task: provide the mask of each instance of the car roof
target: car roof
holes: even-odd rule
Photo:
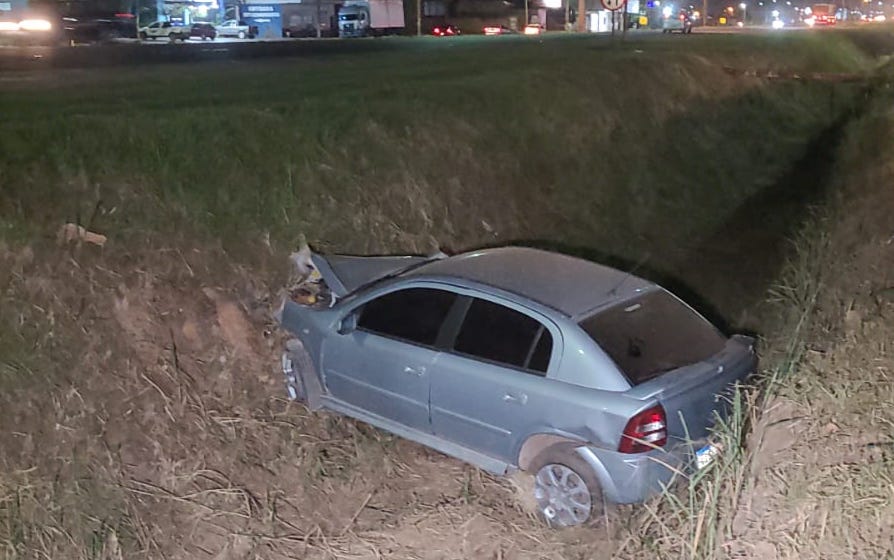
[[[611,302],[627,298],[636,293],[655,287],[652,283],[626,272],[567,255],[524,247],[501,247],[470,252],[430,262],[406,273],[403,277],[436,276],[462,279],[507,291],[551,308],[569,317],[577,317]]]

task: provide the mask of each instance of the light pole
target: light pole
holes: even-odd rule
[[[747,16],[747,6],[745,2],[743,2],[739,4],[739,6],[742,11],[742,20],[743,26],[746,22]]]

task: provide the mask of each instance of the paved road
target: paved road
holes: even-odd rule
[[[14,70],[33,70],[57,68],[89,68],[113,66],[237,59],[364,52],[404,48],[405,39],[396,38],[379,40],[356,40],[344,41],[336,40],[228,41],[171,43],[167,42],[126,43],[92,46],[60,47],[0,47],[0,72]]]
[[[500,37],[467,36],[452,39],[399,37],[342,40],[336,39],[290,39],[267,41],[220,39],[212,42],[192,41],[177,43],[162,41],[133,42],[98,46],[54,47],[0,47],[0,71],[53,69],[58,68],[85,68],[166,63],[313,55],[338,54],[419,48],[421,39],[429,47],[448,46],[453,41],[479,41],[532,40],[524,36]],[[772,30],[766,27],[695,28],[694,33],[728,34],[751,33],[784,33],[792,30]],[[631,31],[626,38],[631,41],[646,40],[662,36],[660,31]],[[601,34],[593,39],[609,41],[611,37],[607,34]]]

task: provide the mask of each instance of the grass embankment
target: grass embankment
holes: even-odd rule
[[[718,229],[744,200],[779,183],[812,137],[829,128],[852,101],[854,86],[828,83],[770,83],[724,73],[722,65],[811,71],[869,69],[873,59],[837,34],[764,37],[645,38],[614,51],[601,41],[571,39],[437,44],[421,52],[390,52],[361,57],[43,75],[8,80],[0,97],[0,222],[6,246],[0,253],[0,424],[4,427],[0,465],[0,548],[11,557],[75,558],[360,556],[535,557],[556,553],[591,557],[596,535],[592,531],[551,533],[512,507],[513,489],[457,462],[435,459],[415,446],[329,415],[307,415],[282,403],[275,368],[277,342],[262,335],[265,313],[286,253],[302,233],[319,246],[357,252],[427,251],[439,244],[459,248],[525,239],[632,262],[649,255],[647,268],[671,271]],[[110,236],[106,247],[56,247],[53,234],[64,221],[76,221]],[[710,266],[687,271],[702,278]]]
[[[770,303],[780,318],[768,339],[767,373],[756,388],[740,396],[738,414],[717,434],[730,452],[708,472],[643,512],[640,527],[649,537],[636,542],[634,557],[699,558],[843,559],[862,558],[894,558],[894,388],[890,342],[894,337],[894,233],[890,216],[894,206],[894,168],[891,155],[894,144],[894,117],[890,84],[894,74],[888,64],[861,113],[842,130],[842,141],[835,151],[834,171],[827,179],[831,196],[814,210],[794,238],[793,252],[776,285],[769,292]]]

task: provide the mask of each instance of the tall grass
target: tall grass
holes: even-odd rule
[[[750,482],[751,461],[756,450],[755,442],[749,437],[771,398],[778,393],[780,383],[787,382],[801,361],[822,282],[822,266],[827,262],[828,238],[825,233],[828,228],[828,215],[816,212],[799,230],[792,241],[793,249],[778,281],[769,291],[768,299],[781,318],[762,353],[762,362],[767,366],[748,387],[741,387],[732,394],[728,417],[718,420],[711,439],[723,452],[707,467],[690,475],[680,474],[657,501],[646,505],[635,528],[650,536],[644,541],[632,539],[627,541],[629,548],[621,552],[633,557],[644,557],[658,552],[661,558],[677,558],[691,560],[717,560],[729,557],[731,543],[735,538],[733,524],[739,509],[739,500]]]
[[[0,217],[48,227],[89,214],[99,199],[108,211],[95,225],[119,238],[196,228],[230,243],[270,235],[275,243],[290,245],[303,232],[314,242],[352,251],[427,250],[438,242],[460,247],[521,238],[545,238],[638,259],[646,245],[656,253],[675,250],[717,227],[744,198],[771,184],[803,148],[804,140],[824,128],[849,100],[847,85],[766,83],[728,76],[723,65],[833,70],[868,67],[870,60],[845,40],[805,38],[698,38],[685,47],[664,37],[613,49],[587,39],[499,42],[459,42],[423,49],[320,59],[122,70],[88,79],[50,76],[0,92],[0,149],[4,154]]]

